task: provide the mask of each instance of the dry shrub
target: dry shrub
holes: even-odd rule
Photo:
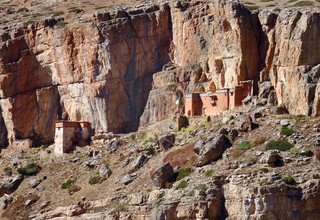
[[[173,168],[180,167],[190,166],[194,166],[196,162],[197,156],[194,152],[193,150],[196,143],[197,142],[193,142],[193,143],[188,144],[178,149],[168,152],[168,153],[163,160],[164,163],[170,163],[170,164]]]
[[[253,140],[252,141],[252,146],[255,147],[261,145],[266,142],[267,138],[263,136],[254,136]]]

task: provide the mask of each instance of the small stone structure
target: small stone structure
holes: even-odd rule
[[[213,116],[217,115],[226,110],[228,110],[238,106],[242,106],[242,100],[246,98],[248,95],[252,95],[253,89],[253,81],[243,81],[237,86],[233,89],[227,88],[213,91],[209,91],[204,93],[191,93],[186,95],[185,104],[185,116],[191,116],[202,115]]]
[[[90,123],[88,122],[77,122],[63,121],[59,121],[55,123],[55,152],[56,154],[60,154],[67,153],[71,151],[73,146],[76,145],[82,145],[88,143],[89,139],[91,135],[91,130]]]

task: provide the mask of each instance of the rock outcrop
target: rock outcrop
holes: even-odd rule
[[[121,10],[97,12],[94,16],[93,21],[77,25],[68,25],[64,27],[64,22],[57,20],[53,20],[51,25],[46,26],[46,22],[24,28],[19,35],[15,35],[1,44],[0,56],[1,60],[0,70],[1,74],[0,82],[1,98],[0,103],[3,120],[1,124],[4,143],[6,138],[12,143],[17,139],[32,138],[36,143],[53,142],[54,120],[65,119],[80,121],[89,121],[96,132],[124,132],[137,129],[142,114],[151,88],[152,74],[161,69],[163,65],[169,61],[169,47],[171,40],[171,28],[170,9],[164,4],[162,8],[151,6],[140,9],[138,15],[133,8],[127,11]]]
[[[320,42],[317,36],[319,34],[320,28],[318,21],[320,12],[318,8],[287,8],[280,11],[266,9],[261,11],[258,16],[262,26],[262,34],[267,41],[261,45],[267,45],[267,50],[261,50],[262,54],[262,58],[265,57],[265,67],[260,77],[270,77],[272,84],[275,88],[277,95],[278,103],[285,105],[291,114],[298,114],[319,116],[319,103],[318,90],[319,68],[320,58],[316,55],[320,46]]]
[[[319,115],[319,58],[316,54],[320,45],[317,35],[320,29],[318,23],[319,9],[288,8],[280,10],[266,9],[252,13],[237,1],[218,0],[210,1],[204,0],[200,1],[191,0],[187,1],[163,2],[156,4],[148,4],[125,8],[115,7],[80,16],[81,24],[66,23],[63,16],[45,19],[34,24],[20,24],[13,29],[7,28],[1,30],[0,61],[0,146],[14,145],[15,140],[30,139],[34,145],[53,142],[54,121],[59,119],[89,121],[96,133],[115,132],[129,132],[183,112],[183,102],[185,93],[193,91],[201,92],[209,88],[233,87],[243,80],[269,80],[274,88],[277,95],[272,93],[273,102],[285,106],[291,114]]]

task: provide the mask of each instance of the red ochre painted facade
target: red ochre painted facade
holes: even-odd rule
[[[185,116],[193,116],[202,115],[213,116],[218,115],[224,111],[242,105],[242,100],[246,98],[248,95],[252,95],[253,89],[253,81],[243,81],[237,86],[233,89],[224,89],[202,93],[191,93],[186,95],[185,104]]]

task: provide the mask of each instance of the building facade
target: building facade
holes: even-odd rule
[[[89,141],[91,134],[90,122],[77,122],[63,121],[59,121],[55,123],[55,153],[57,154],[61,154],[70,152],[73,148],[73,146],[87,144]]]
[[[201,115],[214,116],[219,114],[226,110],[233,109],[234,107],[241,106],[243,101],[248,95],[252,95],[253,91],[253,81],[242,81],[239,85],[232,89],[227,88],[213,91],[209,91],[204,93],[191,93],[186,95],[185,102],[185,116],[197,116]]]

